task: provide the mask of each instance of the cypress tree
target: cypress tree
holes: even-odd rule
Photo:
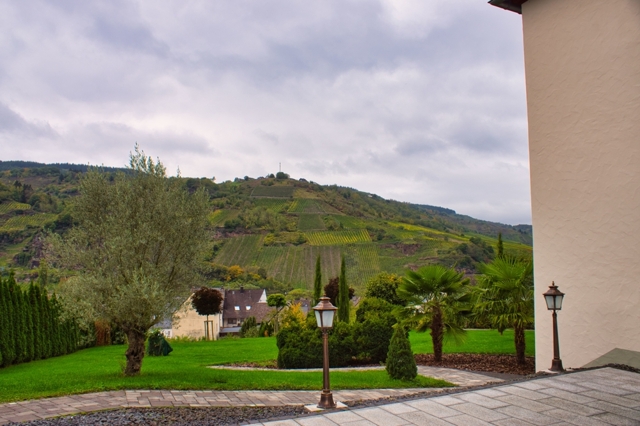
[[[0,275],[0,312],[3,314],[0,314],[0,366],[4,365],[3,351],[5,350],[4,340],[6,325],[5,327],[6,307],[5,300],[3,292],[3,281]]]
[[[392,379],[407,380],[413,380],[417,375],[417,368],[415,360],[407,334],[403,326],[397,325],[390,342],[386,362],[386,370]]]
[[[3,361],[3,366],[9,366],[15,361],[15,346],[13,335],[14,331],[13,314],[13,306],[7,280],[2,280],[0,287],[0,292],[2,295],[3,320],[0,338],[0,344],[2,345]]]
[[[52,350],[53,356],[58,356],[64,353],[62,341],[63,337],[62,335],[63,331],[61,320],[61,308],[59,303],[55,294],[54,293],[50,300],[51,308],[51,315],[53,332],[52,335],[53,335]]]
[[[317,257],[315,271],[314,287],[313,298],[313,304],[314,306],[319,303],[320,299],[322,295],[322,283],[321,262],[321,258],[319,254]]]
[[[50,307],[49,300],[46,293],[44,289],[40,288],[40,321],[42,333],[42,358],[44,359],[48,358],[52,356],[51,322],[50,313]]]
[[[338,305],[338,320],[349,323],[350,318],[350,307],[349,290],[346,279],[346,274],[345,259],[342,255],[341,264],[341,269],[339,282]]]
[[[21,291],[20,294],[22,301],[24,316],[25,323],[26,357],[25,362],[29,362],[34,360],[34,337],[33,318],[33,314],[29,300],[28,292],[24,291]]]
[[[41,308],[39,287],[32,283],[29,289],[29,299],[32,313],[32,317],[34,333],[34,360],[43,359],[42,337]]]
[[[10,290],[13,309],[12,315],[13,321],[13,343],[15,351],[14,363],[21,363],[25,361],[26,346],[25,323],[22,303],[21,292],[16,283],[14,273],[15,272],[11,271],[8,280],[9,292]]]
[[[502,236],[501,232],[498,233],[497,250],[497,258],[502,258],[504,254],[504,250],[503,245]]]

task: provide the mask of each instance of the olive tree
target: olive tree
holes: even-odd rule
[[[73,216],[79,223],[62,237],[54,235],[50,237],[53,256],[63,267],[78,271],[71,294],[89,304],[97,317],[120,327],[128,337],[127,361],[124,374],[139,375],[144,355],[144,344],[147,331],[161,319],[171,315],[180,307],[189,293],[189,288],[200,281],[195,270],[207,238],[205,231],[208,200],[203,190],[190,194],[185,190],[178,179],[167,178],[165,168],[159,160],[155,162],[136,146],[135,152],[131,154],[127,172],[118,173],[112,182],[106,174],[96,170],[89,171],[80,183],[80,194],[73,206]]]

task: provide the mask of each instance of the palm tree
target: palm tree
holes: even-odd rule
[[[513,328],[517,361],[520,365],[525,364],[525,328],[534,323],[533,278],[533,265],[531,261],[523,261],[507,255],[496,259],[492,263],[480,265],[480,270],[483,274],[474,290],[475,301],[474,306],[474,316],[480,320],[486,320],[501,333],[506,329]]]
[[[445,335],[460,341],[465,332],[462,327],[464,317],[469,297],[468,286],[469,280],[464,278],[463,274],[439,265],[430,265],[421,268],[416,271],[407,271],[402,283],[398,287],[397,294],[408,302],[404,312],[409,317],[408,321],[417,331],[422,332],[430,328],[432,338],[435,361],[440,362],[442,358],[442,348]]]

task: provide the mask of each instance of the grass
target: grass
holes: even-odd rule
[[[90,348],[68,355],[0,369],[0,403],[81,393],[124,389],[239,390],[317,390],[321,388],[322,372],[260,371],[243,371],[205,368],[209,365],[237,362],[261,362],[275,359],[278,354],[274,338],[221,340],[214,342],[172,342],[174,350],[168,357],[145,357],[141,375],[134,377],[125,377],[121,374],[126,346],[114,346]],[[339,372],[333,371],[331,375],[332,389],[361,389],[452,386],[445,381],[421,377],[412,382],[392,381],[384,371]]]
[[[445,341],[443,349],[443,353],[469,353],[492,354],[515,354],[514,337],[513,330],[505,330],[502,336],[497,330],[468,330],[464,344],[456,345],[452,342]],[[419,333],[412,331],[409,336],[413,353],[433,353],[433,348],[429,332]],[[525,330],[526,356],[534,356],[535,352],[534,330]]]

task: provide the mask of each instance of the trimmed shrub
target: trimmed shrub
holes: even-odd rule
[[[392,379],[407,380],[413,380],[417,375],[417,367],[408,337],[408,334],[404,327],[397,326],[392,336],[387,357],[386,370]]]
[[[147,351],[147,355],[152,356],[168,356],[173,350],[169,344],[160,330],[155,330],[149,335],[148,342]]]

